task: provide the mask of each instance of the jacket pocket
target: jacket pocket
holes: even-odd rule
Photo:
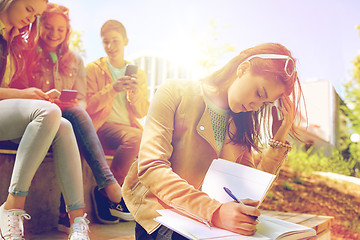
[[[144,203],[145,196],[147,195],[149,191],[147,187],[142,184],[139,179],[136,183],[131,189],[131,199],[132,197],[131,204],[133,205],[134,215],[137,215],[138,212],[141,207]]]

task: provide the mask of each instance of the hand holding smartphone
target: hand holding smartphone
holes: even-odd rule
[[[60,91],[57,90],[57,89],[53,89],[48,91],[44,94],[49,95],[47,96],[51,99],[58,99],[61,94]]]
[[[77,93],[77,91],[75,90],[62,90],[61,92],[56,89],[52,89],[45,93],[45,94],[49,96],[50,99],[59,99],[60,101],[67,102],[76,99]]]
[[[127,65],[126,68],[124,77],[120,78],[112,84],[116,92],[128,91],[129,90],[136,91],[137,85],[137,80],[136,76],[134,76],[137,72],[138,71],[138,67],[135,65]]]
[[[284,118],[283,114],[282,113],[279,109],[279,107],[283,106],[281,104],[281,100],[279,99],[275,101],[273,102],[275,103],[273,103],[276,108],[278,120],[283,120]]]
[[[75,90],[62,90],[60,95],[59,100],[65,102],[71,101],[76,99],[77,95],[78,92]]]
[[[125,76],[132,76],[132,75],[137,73],[138,67],[135,65],[127,65],[125,73]]]

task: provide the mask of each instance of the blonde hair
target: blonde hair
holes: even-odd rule
[[[59,72],[63,74],[69,74],[71,70],[71,64],[75,59],[74,55],[73,54],[70,50],[69,48],[70,44],[71,26],[70,25],[69,10],[68,8],[62,5],[52,3],[48,3],[47,6],[46,10],[44,11],[40,17],[40,26],[49,17],[55,15],[60,15],[65,18],[67,28],[66,31],[66,35],[64,40],[60,45],[58,48],[56,53],[59,60]],[[40,48],[44,44],[42,40],[40,38],[39,43]]]
[[[13,57],[15,65],[15,71],[14,78],[20,74],[23,70],[25,65],[24,57],[21,57],[24,50],[32,47],[36,41],[38,34],[37,27],[38,29],[38,23],[37,18],[34,22],[20,29],[19,30],[19,35],[15,36],[12,42],[8,43],[9,47],[10,53]],[[19,0],[3,0],[0,4],[0,14],[6,11],[13,4]],[[48,3],[48,0],[44,0],[44,2]]]
[[[2,0],[0,3],[0,13],[1,13],[7,10],[8,7],[15,1],[17,0]]]

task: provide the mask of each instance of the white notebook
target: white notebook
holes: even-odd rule
[[[215,159],[210,166],[203,181],[202,191],[206,193],[211,197],[223,203],[231,201],[235,201],[224,191],[224,186],[231,190],[234,195],[239,199],[245,199],[247,198],[259,201],[261,203],[276,177],[275,175],[250,167],[221,159]]]
[[[210,227],[173,210],[165,209],[157,211],[162,215],[154,219],[157,220],[156,221],[189,239],[198,240],[213,239],[236,240],[251,240],[276,239],[289,240],[302,239],[316,237],[316,232],[314,229],[300,225],[263,215],[259,216],[260,223],[257,226],[257,232],[252,236],[246,236],[222,229],[214,227]]]
[[[160,216],[154,219],[169,228],[190,239],[198,240],[199,239],[223,239],[227,240],[234,239],[240,240],[265,239],[302,239],[316,236],[316,230],[296,224],[270,217],[262,215],[258,218],[260,222],[257,226],[257,231],[255,235],[251,236],[245,236],[214,227],[210,227],[189,217],[173,209],[158,210]],[[276,177],[275,175],[242,165],[221,159],[215,159],[212,163],[207,172],[202,187],[202,191],[207,193],[211,197],[223,203],[225,202],[234,201],[224,190],[224,187],[228,187],[238,199],[243,199],[248,198],[259,201],[261,203]]]

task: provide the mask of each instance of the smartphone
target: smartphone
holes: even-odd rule
[[[50,99],[58,99],[61,94],[61,92],[56,89],[52,89],[48,91],[45,93],[45,94],[49,96]]]
[[[62,90],[59,99],[64,102],[70,101],[76,99],[77,95],[78,92],[75,90]]]
[[[132,74],[136,74],[138,69],[139,68],[135,65],[127,65],[125,73],[125,76],[131,76]]]
[[[277,108],[281,106],[281,101],[282,100],[278,99],[273,102],[275,103],[273,103],[276,108],[277,112],[277,115],[279,120],[283,120],[283,117],[284,119],[282,112]]]

